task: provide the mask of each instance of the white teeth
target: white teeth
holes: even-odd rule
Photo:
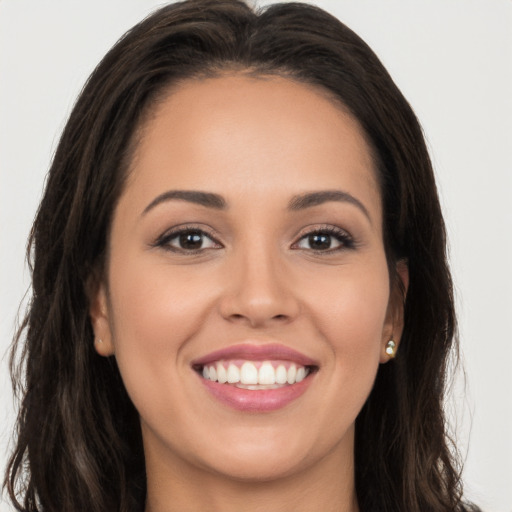
[[[219,383],[226,383],[228,379],[226,370],[222,364],[218,363],[216,368],[217,374],[217,379]]]
[[[235,365],[233,364],[229,364],[227,372],[227,382],[231,384],[240,382],[240,372],[239,368]]]
[[[258,372],[258,384],[269,385],[275,384],[276,380],[276,376],[274,368],[270,362],[264,362],[261,366]]]
[[[277,388],[283,387],[276,384],[272,385],[259,385],[261,384],[255,385],[246,385],[238,383],[236,387],[241,389],[258,390],[279,389]]]
[[[231,384],[239,384],[239,387],[247,389],[271,389],[280,387],[289,383],[289,385],[301,382],[310,373],[308,368],[291,363],[287,370],[285,364],[278,364],[277,368],[269,361],[262,362],[258,369],[255,363],[250,361],[245,361],[240,368],[235,363],[229,363],[226,370],[225,363],[219,362],[203,367],[202,374],[205,379],[212,381],[217,381],[222,384],[226,383]]]
[[[283,384],[287,383],[287,371],[284,365],[279,365],[276,370],[275,381],[278,384]]]
[[[240,382],[243,384],[258,384],[258,371],[255,365],[251,362],[246,361],[243,364],[240,371]]]
[[[300,382],[305,378],[306,374],[305,368],[304,367],[300,367],[297,371],[296,378],[295,377],[296,382]]]
[[[297,370],[296,366],[293,363],[288,370],[287,375],[287,380],[288,384],[292,384],[295,383],[296,376]]]

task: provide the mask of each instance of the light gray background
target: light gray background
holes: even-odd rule
[[[463,454],[467,456],[465,469],[466,493],[488,512],[512,512],[512,338],[510,324],[512,316],[512,121],[512,0],[320,0],[313,2],[330,11],[361,35],[381,58],[421,120],[431,148],[451,241],[451,259],[456,285],[462,346],[467,376],[466,384],[459,375],[447,408]],[[88,74],[122,33],[160,4],[151,0],[89,0],[85,2],[57,0],[0,0],[0,356],[0,464],[4,466],[14,416],[5,355],[13,330],[17,308],[30,281],[24,262],[24,244],[41,194],[46,171],[69,111]],[[0,502],[2,512],[10,510],[5,502]]]

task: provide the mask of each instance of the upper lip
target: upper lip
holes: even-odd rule
[[[285,360],[294,362],[306,366],[318,366],[318,362],[292,348],[279,344],[264,344],[242,343],[220,349],[205,355],[192,361],[192,366],[203,366],[210,363],[221,360],[240,359],[257,361],[272,360]]]

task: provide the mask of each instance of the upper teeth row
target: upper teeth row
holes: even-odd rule
[[[204,378],[221,383],[239,383],[249,385],[293,384],[301,381],[305,378],[307,371],[305,367],[301,366],[298,367],[292,363],[287,370],[283,364],[278,365],[275,369],[271,363],[267,361],[263,362],[259,369],[251,361],[247,361],[242,364],[240,368],[237,365],[230,363],[226,369],[224,365],[220,363],[209,365],[204,365],[202,374]]]

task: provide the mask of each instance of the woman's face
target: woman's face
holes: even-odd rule
[[[238,75],[185,82],[161,101],[145,124],[131,166],[129,179],[114,213],[109,249],[107,282],[102,284],[90,310],[100,355],[115,355],[127,391],[140,415],[148,468],[186,468],[241,479],[273,479],[311,468],[353,464],[354,421],[371,390],[379,364],[386,361],[385,345],[392,336],[400,336],[398,300],[393,300],[383,242],[381,200],[369,148],[356,121],[319,90],[278,77],[251,78]]]

